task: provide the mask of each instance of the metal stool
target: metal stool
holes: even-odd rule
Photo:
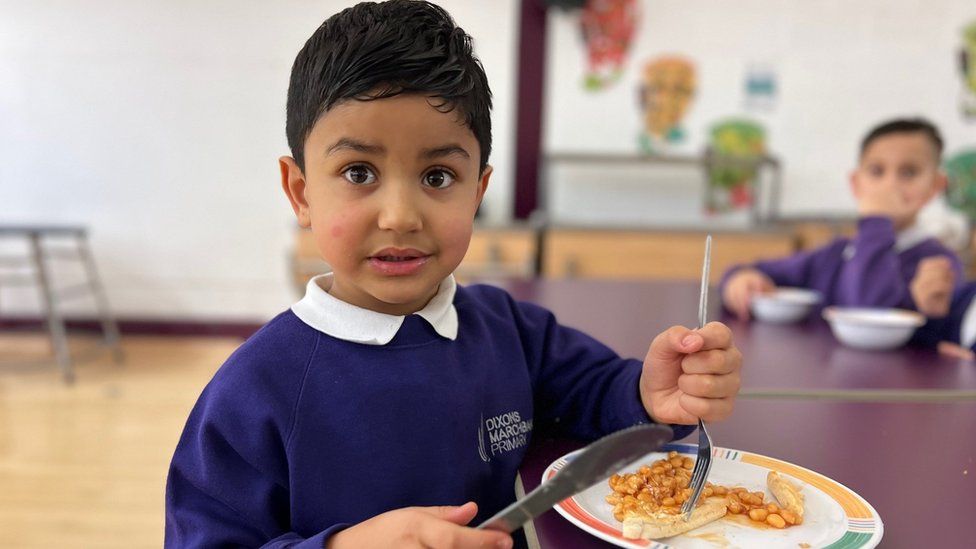
[[[110,312],[104,289],[99,279],[88,243],[87,232],[84,227],[70,226],[14,226],[0,225],[0,238],[12,237],[26,239],[29,252],[27,257],[7,257],[0,260],[0,268],[33,267],[30,275],[0,275],[0,284],[35,285],[40,289],[39,293],[54,356],[66,383],[74,382],[72,359],[67,340],[65,321],[60,308],[63,301],[79,297],[91,296],[94,300],[105,344],[111,348],[115,362],[122,362],[124,357],[119,344],[119,333],[117,325]],[[79,285],[55,288],[50,258],[76,260],[80,262],[86,275],[86,281]],[[63,246],[48,248],[45,244],[46,237],[57,237],[74,243],[74,247]]]

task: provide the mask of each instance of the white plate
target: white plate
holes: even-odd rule
[[[746,525],[748,521],[725,518],[681,535],[656,541],[627,539],[622,536],[621,525],[612,515],[612,507],[603,499],[611,492],[606,480],[556,505],[555,509],[573,524],[593,535],[620,547],[662,549],[733,547],[751,547],[795,549],[802,547],[840,549],[871,548],[877,546],[883,535],[883,523],[874,508],[852,490],[820,474],[786,462],[755,454],[715,447],[709,481],[728,486],[742,486],[752,491],[764,491],[773,502],[766,485],[766,476],[771,469],[786,475],[799,485],[805,498],[804,524],[780,530]],[[638,466],[664,458],[669,450],[695,458],[696,446],[684,444],[668,444],[660,452],[650,453],[621,472],[635,472]],[[576,451],[557,459],[544,472],[543,481],[552,477],[580,452]]]

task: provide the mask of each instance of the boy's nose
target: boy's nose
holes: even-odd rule
[[[886,172],[880,176],[875,180],[884,187],[892,189],[896,187],[898,183],[898,178],[897,174]]]
[[[380,198],[381,202],[378,217],[378,225],[381,230],[388,230],[402,234],[418,231],[423,227],[422,216],[409,190],[392,188],[389,186]]]

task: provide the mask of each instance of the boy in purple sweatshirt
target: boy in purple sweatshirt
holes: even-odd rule
[[[960,262],[953,252],[916,226],[916,218],[921,208],[946,187],[946,176],[939,168],[943,142],[936,127],[923,119],[887,121],[871,130],[862,141],[858,166],[851,175],[850,182],[860,217],[854,238],[839,238],[821,248],[796,254],[784,259],[760,261],[751,265],[735,266],[724,274],[720,287],[724,306],[742,319],[749,318],[750,303],[754,295],[782,286],[802,287],[819,291],[823,297],[822,305],[893,307],[918,310],[927,316],[937,316],[946,312],[914,301],[910,286],[919,264],[925,258],[944,257],[960,281],[962,271]]]
[[[740,381],[741,356],[726,325],[711,322],[699,331],[676,326],[654,337],[644,361],[622,358],[589,336],[562,325],[544,308],[516,301],[497,287],[456,285],[452,273],[465,255],[477,210],[491,176],[490,92],[483,68],[472,52],[470,37],[440,8],[426,2],[396,0],[356,5],[326,20],[312,35],[294,61],[288,93],[286,130],[292,155],[280,158],[282,186],[301,225],[311,228],[321,254],[334,270],[309,282],[305,297],[246,341],[215,374],[191,413],[171,463],[166,490],[166,547],[508,547],[526,542],[522,536],[470,528],[514,501],[516,473],[536,428],[589,440],[638,423],[659,422],[674,425],[676,439],[688,435],[699,418],[712,422],[729,416]]]

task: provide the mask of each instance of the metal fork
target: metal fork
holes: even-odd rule
[[[699,439],[697,457],[692,473],[689,485],[692,490],[692,496],[682,505],[682,512],[686,521],[690,519],[692,513],[704,487],[712,464],[712,441],[701,419],[699,417],[698,424]],[[706,239],[700,294],[698,317],[698,329],[703,328],[706,323],[711,249],[712,236],[708,235]]]

